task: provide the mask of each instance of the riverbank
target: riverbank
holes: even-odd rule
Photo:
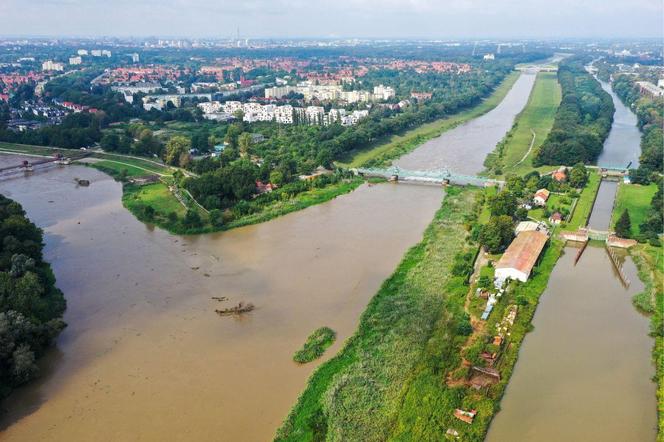
[[[384,165],[397,158],[413,150],[423,143],[440,135],[470,120],[485,114],[495,108],[505,97],[519,77],[520,72],[511,72],[493,92],[490,96],[474,107],[456,114],[423,125],[402,134],[393,135],[374,144],[361,151],[354,153],[350,159],[338,162],[339,166],[352,168],[372,165]]]
[[[525,108],[517,117],[512,128],[497,146],[495,151],[488,155],[485,165],[495,176],[501,176],[509,173],[523,175],[533,170],[532,160],[535,154],[548,135],[553,125],[555,115],[561,100],[562,94],[555,72],[539,72]],[[552,166],[540,168],[539,172],[552,170]]]
[[[655,340],[652,352],[652,356],[656,371],[655,380],[657,382],[658,442],[664,441],[664,256],[661,248],[641,244],[630,249],[630,253],[637,267],[639,277],[645,286],[643,291],[633,297],[633,302],[636,308],[650,317],[650,331]]]

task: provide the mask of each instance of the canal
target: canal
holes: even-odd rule
[[[654,372],[651,356],[652,340],[649,336],[649,319],[638,313],[630,299],[644,289],[631,258],[623,253],[623,269],[631,284],[625,288],[615,272],[604,246],[590,244],[575,267],[574,260],[577,249],[568,246],[552,272],[548,287],[542,295],[533,321],[534,331],[525,338],[511,379],[501,403],[501,409],[492,422],[487,438],[488,442],[552,441],[654,441],[656,437],[656,387],[652,380]],[[633,115],[610,90],[616,107],[614,122],[598,162],[600,166],[636,164],[640,150],[640,135]],[[601,184],[588,224],[594,230],[609,230],[612,210],[618,183],[604,180]]]

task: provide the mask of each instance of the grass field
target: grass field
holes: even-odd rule
[[[600,175],[593,171],[589,171],[588,177],[588,181],[579,198],[570,221],[567,225],[566,230],[572,231],[582,227],[586,226],[588,220],[594,203],[595,197],[598,191],[601,180]]]
[[[144,169],[131,165],[127,165],[123,164],[110,160],[102,160],[93,163],[89,163],[90,166],[98,169],[110,175],[115,177],[119,177],[123,170],[126,171],[126,177],[134,177],[148,175],[151,173]]]
[[[504,80],[488,98],[475,107],[447,117],[425,124],[401,134],[393,135],[369,146],[365,149],[353,153],[348,159],[338,162],[341,167],[359,167],[369,163],[382,163],[402,156],[428,140],[434,138],[451,129],[474,118],[481,116],[494,108],[500,103],[519,77],[519,72],[513,72]]]
[[[653,183],[647,186],[632,184],[620,184],[619,186],[612,216],[611,226],[613,227],[615,223],[626,208],[629,212],[631,223],[631,231],[633,236],[640,233],[639,225],[644,222],[650,209],[652,199],[657,190],[657,185]]]
[[[503,174],[512,173],[523,175],[533,170],[532,160],[534,153],[544,141],[552,127],[557,109],[561,100],[561,89],[558,83],[556,73],[550,72],[539,72],[534,86],[526,106],[516,119],[516,124],[508,133],[503,141],[503,151],[501,161]],[[533,143],[533,131],[536,136]],[[532,150],[528,150],[532,144]]]
[[[152,206],[156,213],[165,217],[171,212],[175,212],[180,217],[184,216],[186,210],[172,194],[165,183],[156,183],[143,186],[125,186],[123,201],[126,207],[134,213],[146,206]]]

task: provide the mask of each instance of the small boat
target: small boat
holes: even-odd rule
[[[86,179],[77,179],[77,178],[75,179],[78,185],[86,187],[90,185],[90,181]]]

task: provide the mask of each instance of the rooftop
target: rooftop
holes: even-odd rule
[[[518,234],[507,249],[496,265],[496,269],[505,268],[513,268],[525,273],[530,273],[546,243],[548,236],[544,233],[537,231],[525,231]]]

